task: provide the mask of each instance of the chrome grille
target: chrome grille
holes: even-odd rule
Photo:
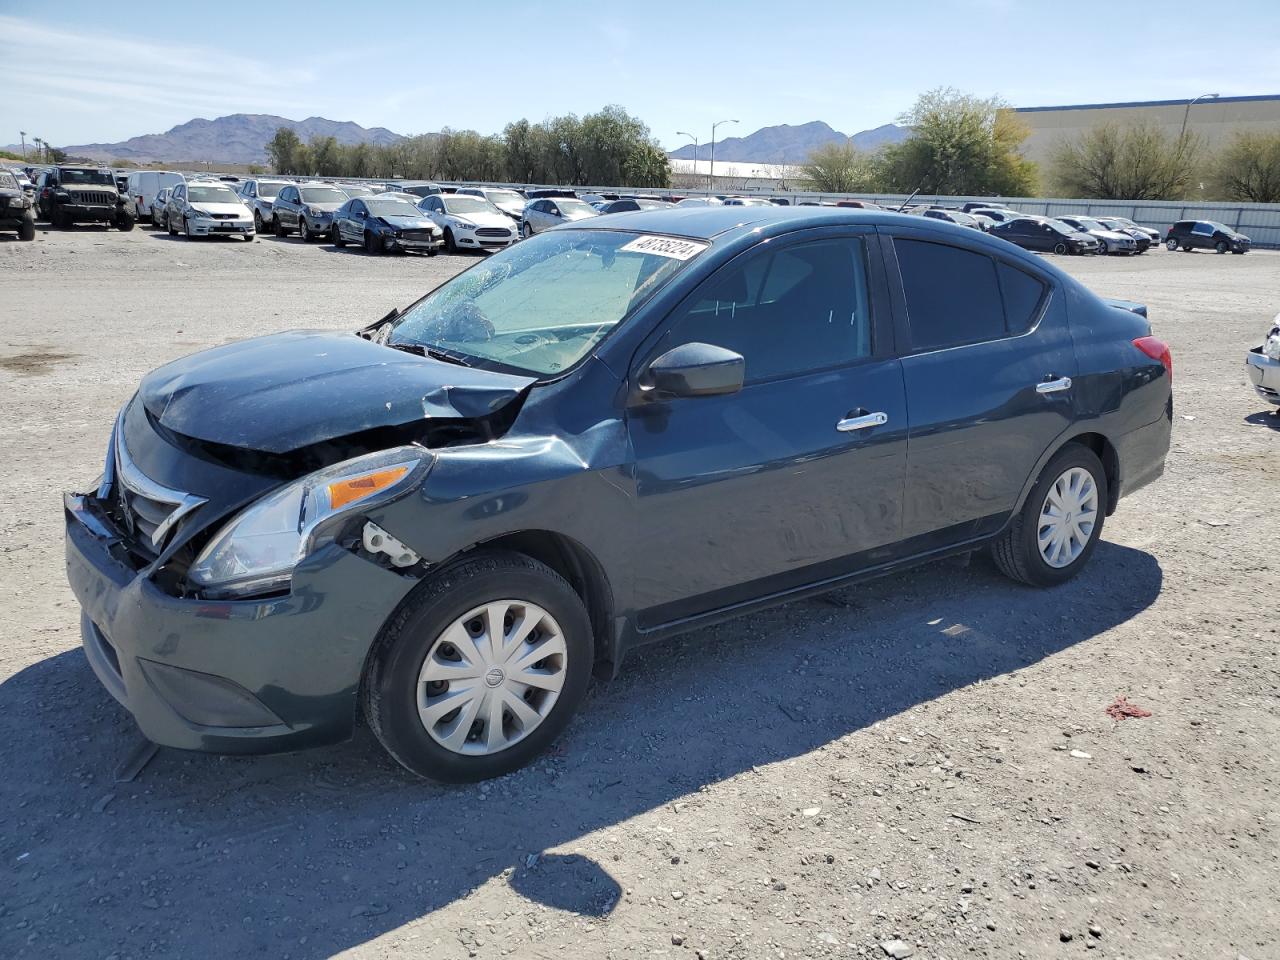
[[[512,231],[506,228],[486,227],[481,227],[476,230],[476,235],[482,237],[507,238],[512,235]]]
[[[124,440],[123,413],[116,424],[113,471],[115,483],[113,493],[116,505],[130,533],[134,534],[138,546],[153,554],[159,554],[180,519],[207,501],[203,498],[167,488],[143,475],[129,456]]]
[[[216,220],[232,220],[237,219],[237,214],[231,213],[214,213],[210,216]]]
[[[104,191],[82,190],[71,190],[70,193],[74,201],[81,204],[108,205],[114,204],[117,195]]]
[[[407,229],[402,232],[402,238],[412,240],[430,240],[433,236],[433,231],[429,229]]]

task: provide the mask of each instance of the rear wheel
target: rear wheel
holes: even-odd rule
[[[1168,251],[1173,252],[1177,251],[1179,244],[1177,240],[1173,238],[1171,238],[1166,241],[1165,245]]]
[[[177,236],[177,231],[173,225],[171,218],[166,212],[164,216],[164,226],[169,236]]]
[[[393,616],[376,640],[362,684],[362,700],[368,723],[389,754],[417,775],[449,782],[471,782],[502,775],[523,766],[548,747],[572,717],[587,690],[593,658],[591,626],[581,599],[565,580],[545,565],[517,553],[482,553],[425,579]]]
[[[276,236],[284,237],[288,235],[288,231],[282,223],[278,215],[273,215],[272,224],[272,231]]]
[[[1037,586],[1053,586],[1072,578],[1088,563],[1103,528],[1108,494],[1105,472],[1097,456],[1089,448],[1071,442],[1057,453],[1045,467],[1022,508],[991,548],[996,564],[1004,574],[1017,581]]]

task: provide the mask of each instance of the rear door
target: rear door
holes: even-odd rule
[[[763,244],[733,259],[692,292],[638,354],[633,377],[653,358],[684,343],[710,343],[740,353],[746,360],[745,386],[736,394],[636,404],[628,409],[627,425],[636,465],[638,539],[633,553],[636,600],[642,630],[846,573],[871,562],[899,537],[904,479],[907,413],[901,368],[894,356],[886,291],[874,230],[846,228],[804,232]]]
[[[886,245],[886,257],[895,303],[910,418],[908,461],[903,526],[905,544],[913,554],[994,533],[1007,521],[1036,462],[1074,419],[1072,381],[1078,369],[1063,300],[1050,277],[1015,256],[1005,259],[985,249],[931,237],[923,231],[898,228]]]

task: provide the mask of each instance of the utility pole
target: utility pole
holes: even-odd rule
[[[681,131],[676,131],[677,135],[688,137],[693,140],[695,149],[694,154],[694,164],[693,173],[696,178],[697,173],[698,151],[698,141],[697,137],[689,133]]]
[[[1210,93],[1201,95],[1189,100],[1184,111],[1184,118],[1182,122],[1179,138],[1180,144],[1185,134],[1189,117],[1189,112],[1192,105],[1197,102],[1203,99],[1215,99],[1219,97],[1219,93]]]
[[[715,142],[716,130],[718,126],[727,123],[738,123],[738,120],[721,120],[712,124],[712,131],[710,151],[710,173],[709,178],[708,197],[714,190],[714,172]]]

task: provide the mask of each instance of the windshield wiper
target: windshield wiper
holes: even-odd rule
[[[433,359],[469,368],[473,366],[471,362],[460,355],[437,347],[405,342],[389,342],[384,345],[394,349],[413,353]]]

